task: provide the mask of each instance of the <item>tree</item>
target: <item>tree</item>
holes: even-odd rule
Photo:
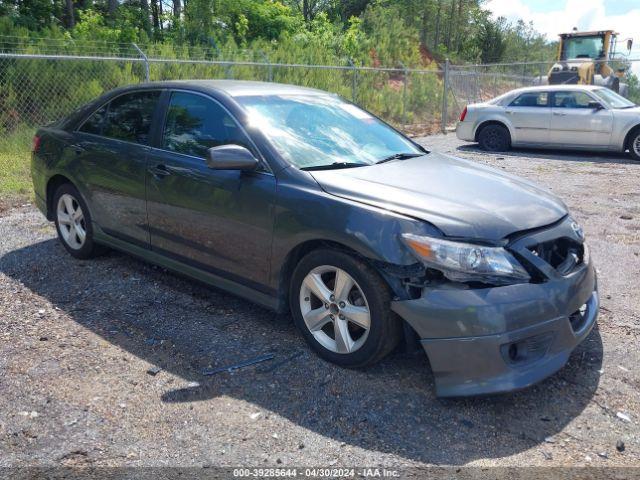
[[[111,19],[115,19],[118,7],[118,0],[108,0],[108,14]]]
[[[476,37],[476,44],[480,51],[480,58],[482,63],[496,63],[502,60],[503,55],[506,49],[506,44],[503,30],[504,18],[499,18],[498,21],[493,21],[487,17],[480,25]]]
[[[74,9],[73,0],[66,0],[66,24],[67,28],[72,29],[75,25],[75,16]]]

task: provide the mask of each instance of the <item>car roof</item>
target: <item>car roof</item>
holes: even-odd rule
[[[256,81],[217,79],[203,79],[199,80],[182,80],[151,82],[132,85],[125,88],[133,90],[148,88],[152,86],[156,88],[193,88],[199,90],[206,90],[222,92],[233,97],[242,96],[273,95],[333,95],[328,92],[311,88],[279,83]]]
[[[539,91],[543,92],[554,91],[565,91],[569,90],[572,91],[579,90],[588,91],[599,90],[605,87],[593,85],[578,85],[574,84],[572,85],[562,84],[560,85],[547,85],[524,87],[512,90],[512,91],[508,93],[523,92],[532,92]]]

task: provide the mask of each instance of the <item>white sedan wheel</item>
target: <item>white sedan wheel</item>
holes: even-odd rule
[[[633,151],[637,157],[640,157],[640,134],[637,134],[632,143],[631,147],[633,150]]]

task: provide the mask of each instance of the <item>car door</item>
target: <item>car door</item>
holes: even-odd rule
[[[77,180],[86,189],[85,193],[91,209],[93,219],[105,233],[144,247],[149,248],[149,235],[147,227],[146,196],[145,191],[146,169],[146,156],[149,150],[152,121],[157,109],[161,92],[157,90],[131,92],[116,97],[93,113],[75,132],[75,141],[71,147],[74,151]]]
[[[590,102],[602,103],[584,91],[555,91],[552,96],[552,116],[549,143],[578,147],[589,146],[604,148],[609,146],[613,123],[613,116],[611,110],[605,108],[595,109],[589,106]]]
[[[276,180],[265,164],[255,171],[213,170],[206,165],[205,157],[208,148],[225,144],[237,144],[247,147],[259,158],[259,154],[241,126],[220,103],[206,95],[185,91],[173,91],[167,94],[164,124],[156,146],[150,153],[147,174],[147,208],[149,221],[151,248],[188,264],[234,281],[239,281],[253,288],[262,289],[268,280]]]
[[[507,120],[511,122],[514,133],[513,144],[543,144],[548,141],[549,129],[549,125],[551,117],[547,92],[533,92],[525,92],[516,97],[505,109]]]

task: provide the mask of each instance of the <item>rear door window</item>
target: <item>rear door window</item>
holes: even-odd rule
[[[104,105],[90,116],[82,125],[78,131],[98,135],[102,135],[102,130],[106,116],[107,110],[107,105]]]
[[[160,96],[161,91],[144,91],[125,94],[117,97],[93,113],[82,125],[78,130],[82,132],[140,144],[148,144],[153,116]]]
[[[147,144],[149,140],[149,135],[154,111],[158,102],[160,91],[145,91],[141,92],[135,92],[120,96],[111,101],[108,108],[107,115],[103,129],[103,135],[110,138],[142,144]]]
[[[524,93],[518,96],[509,106],[514,107],[548,107],[548,92],[528,92],[528,93]]]

